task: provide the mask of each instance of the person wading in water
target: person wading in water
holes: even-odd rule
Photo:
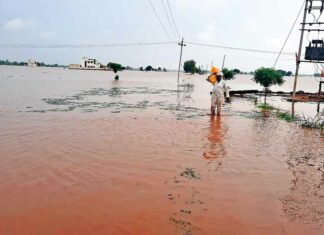
[[[229,100],[229,92],[228,87],[225,82],[223,78],[223,74],[222,72],[218,72],[216,75],[217,81],[214,85],[213,89],[211,93],[211,115],[215,115],[216,112],[218,116],[222,113],[221,112],[222,106],[224,102],[224,93],[226,93],[226,100]],[[216,110],[217,108],[217,112]]]

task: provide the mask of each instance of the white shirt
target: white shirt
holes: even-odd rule
[[[226,84],[223,79],[222,80],[214,85],[214,89],[213,87],[212,93],[216,93],[223,96],[226,91],[226,96],[229,96],[227,95],[228,93],[228,88]]]

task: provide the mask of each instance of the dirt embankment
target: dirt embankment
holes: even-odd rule
[[[319,93],[309,93],[302,91],[297,91],[296,94],[295,101],[298,102],[324,102],[324,93],[323,91],[319,97],[318,94]],[[253,90],[233,90],[235,91],[230,91],[230,95],[232,96],[239,97],[243,97],[247,95],[256,94],[263,95],[264,93],[263,91]],[[292,101],[292,92],[283,92],[281,91],[275,92],[270,91],[266,93],[272,96],[280,96],[287,97],[287,101]]]

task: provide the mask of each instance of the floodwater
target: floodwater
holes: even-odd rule
[[[186,234],[324,234],[324,139],[319,131],[302,128],[295,124],[279,120],[268,112],[262,112],[248,99],[233,99],[232,103],[225,106],[221,117],[209,117],[209,86],[202,77],[182,77],[179,90],[176,85],[176,78],[173,73],[122,72],[119,81],[114,81],[111,72],[73,71],[58,69],[11,67],[0,66],[0,234]],[[244,85],[244,77],[230,83],[233,90]]]

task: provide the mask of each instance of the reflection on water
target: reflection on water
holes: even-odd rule
[[[179,104],[187,102],[189,102],[192,98],[193,93],[195,89],[195,85],[193,84],[187,83],[189,84],[182,84],[178,85],[178,94],[177,99],[178,97],[178,102]]]
[[[222,127],[222,117],[220,116],[211,116],[210,119],[210,129],[208,137],[209,144],[207,147],[208,151],[203,153],[204,160],[205,159],[211,161],[215,159],[224,157],[226,154],[226,150],[223,143],[226,133],[226,127]]]

